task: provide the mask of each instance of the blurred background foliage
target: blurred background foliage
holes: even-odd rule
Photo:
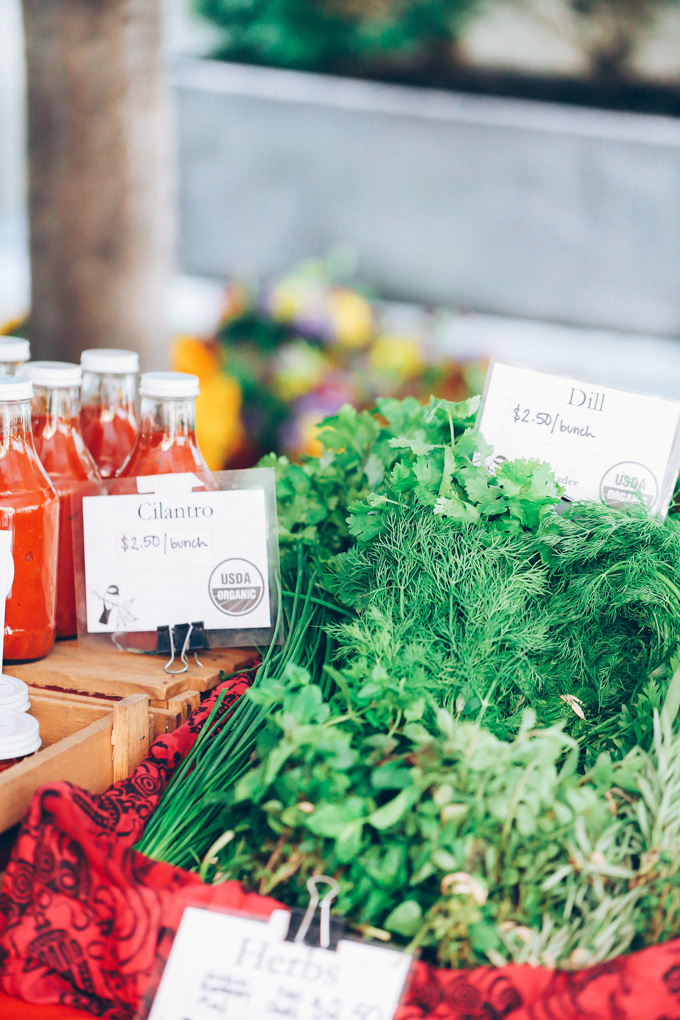
[[[295,69],[360,74],[382,73],[398,67],[420,68],[426,76],[433,69],[455,68],[459,58],[459,43],[472,23],[497,6],[518,6],[578,48],[592,77],[615,78],[631,74],[636,53],[667,8],[680,6],[680,0],[560,0],[557,4],[540,0],[195,0],[196,11],[220,29],[222,40],[215,55],[222,58]]]
[[[225,35],[218,56],[296,69],[358,72],[373,65],[406,60],[427,63],[437,60],[447,61],[470,20],[488,5],[488,0],[197,0],[197,10],[221,29]]]

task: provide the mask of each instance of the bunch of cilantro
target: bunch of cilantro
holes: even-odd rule
[[[259,465],[274,467],[276,476],[279,534],[283,562],[295,561],[299,544],[316,564],[352,546],[352,539],[370,540],[381,529],[379,508],[403,497],[440,516],[467,523],[477,521],[498,530],[511,531],[536,527],[560,498],[560,491],[547,465],[534,461],[504,462],[495,475],[484,465],[491,449],[473,428],[480,401],[478,396],[457,404],[432,398],[427,406],[411,398],[378,400],[375,412],[354,410],[349,404],[323,423],[318,434],[324,450],[319,458],[304,458],[301,464],[291,464],[286,457],[266,456]]]

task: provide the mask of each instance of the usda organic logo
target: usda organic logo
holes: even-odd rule
[[[623,506],[642,502],[646,506],[650,508],[655,504],[658,494],[658,486],[655,476],[648,467],[638,462],[620,462],[611,467],[603,476],[600,487],[600,497],[606,504],[617,506]]]
[[[249,614],[259,605],[264,593],[264,580],[259,570],[252,562],[239,558],[230,558],[215,566],[209,580],[209,593],[212,601],[216,607],[227,615],[242,616]]]

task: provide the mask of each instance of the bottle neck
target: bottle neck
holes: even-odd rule
[[[141,404],[141,412],[140,433],[142,437],[160,436],[163,440],[163,445],[171,445],[176,441],[195,440],[195,403],[193,399],[162,399],[147,397],[142,397]]]
[[[34,384],[34,393],[32,403],[32,417],[45,420],[45,427],[47,431],[51,429],[56,430],[59,423],[67,423],[79,431],[80,399],[80,392],[79,387],[46,387]]]
[[[21,400],[23,401],[0,402],[0,454],[4,455],[11,446],[17,447],[23,445],[33,450],[33,441],[31,427],[31,400]]]
[[[124,407],[133,413],[136,407],[137,387],[137,378],[134,373],[119,375],[90,372],[84,372],[82,384],[82,403],[83,407],[97,406],[107,408]]]
[[[16,361],[13,362],[8,361],[4,362],[0,362],[0,377],[7,376],[14,376],[22,373],[23,367],[25,363]]]

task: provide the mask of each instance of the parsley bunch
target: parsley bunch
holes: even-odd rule
[[[280,897],[291,906],[307,904],[306,878],[319,873],[335,875],[341,886],[336,910],[364,934],[387,935],[424,950],[442,964],[454,967],[513,961],[567,967],[587,966],[675,933],[680,902],[680,736],[671,733],[672,710],[655,715],[652,753],[636,748],[616,764],[603,754],[585,775],[579,774],[579,745],[558,726],[536,729],[534,712],[526,710],[513,740],[501,740],[477,723],[461,721],[436,705],[425,683],[405,684],[377,665],[362,686],[340,680],[335,695],[326,699],[305,670],[289,668],[283,684],[262,686],[249,697],[269,707],[268,724],[258,737],[256,764],[229,790],[217,795],[223,806],[223,833],[205,857],[200,874],[214,883],[237,878],[250,889]],[[680,698],[680,670],[676,662],[673,702]]]

